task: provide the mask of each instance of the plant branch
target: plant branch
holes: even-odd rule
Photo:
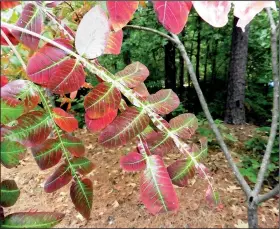
[[[265,173],[267,169],[273,146],[276,136],[278,123],[279,109],[278,104],[279,90],[278,67],[278,63],[277,50],[278,52],[277,43],[277,36],[275,23],[273,19],[271,11],[267,8],[267,12],[270,20],[271,28],[271,40],[272,62],[272,70],[274,83],[273,96],[272,122],[271,125],[270,133],[269,137],[264,156],[263,157],[262,163],[258,174],[257,181],[255,187],[253,191],[253,194],[257,195],[259,193],[264,180]]]
[[[139,26],[127,26],[125,27],[141,30],[149,31],[164,37],[168,39],[176,44],[183,58],[186,63],[189,73],[197,94],[201,105],[210,126],[216,136],[216,138],[229,164],[232,169],[235,176],[244,191],[249,198],[251,191],[251,190],[249,186],[239,171],[222,137],[220,132],[217,127],[211,115],[207,104],[195,74],[192,63],[191,62],[184,46],[179,39],[177,35],[172,34],[172,37],[169,36],[156,30]]]
[[[259,196],[259,198],[258,196],[256,201],[257,203],[258,204],[259,204],[268,200],[271,198],[272,198],[278,194],[280,190],[280,186],[279,183],[276,187],[265,194]]]

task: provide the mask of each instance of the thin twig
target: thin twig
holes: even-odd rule
[[[179,39],[177,35],[172,34],[172,38],[164,33],[158,31],[153,29],[139,26],[127,26],[125,27],[141,30],[148,31],[159,35],[168,39],[176,44],[183,58],[186,63],[192,81],[199,99],[201,105],[207,119],[211,128],[215,134],[218,142],[229,164],[232,169],[234,174],[241,186],[243,190],[249,198],[251,191],[251,190],[249,186],[239,171],[239,170],[234,162],[232,157],[222,137],[220,132],[217,127],[211,115],[207,104],[199,84],[196,77],[192,64],[188,56],[185,48]]]
[[[264,180],[265,173],[269,164],[271,154],[276,136],[278,123],[279,109],[278,104],[279,88],[278,83],[279,85],[278,76],[278,59],[277,55],[278,50],[277,45],[277,36],[275,23],[273,19],[272,14],[269,8],[266,8],[270,20],[271,28],[271,40],[272,62],[272,70],[274,83],[273,96],[273,100],[272,119],[270,133],[268,141],[260,169],[258,175],[256,184],[254,189],[252,195],[253,196],[257,195],[260,191]]]
[[[259,198],[258,196],[256,201],[258,205],[259,204],[268,200],[271,198],[272,198],[278,194],[279,193],[280,185],[278,184],[275,188],[268,192],[264,194],[259,196]]]

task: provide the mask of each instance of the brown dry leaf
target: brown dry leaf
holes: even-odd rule
[[[229,186],[226,190],[230,192],[231,193],[235,191],[236,190],[240,190],[241,188],[237,186],[233,185],[234,186]]]
[[[112,205],[114,209],[115,208],[119,207],[119,204],[117,200],[116,199]]]
[[[270,211],[276,215],[278,216],[279,214],[279,209],[278,209],[275,207],[274,207],[271,209],[268,210]]]
[[[249,224],[244,222],[240,219],[239,218],[237,224],[234,225],[236,229],[237,228],[248,228],[249,226],[247,225]]]

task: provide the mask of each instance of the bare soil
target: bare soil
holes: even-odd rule
[[[90,133],[85,130],[81,130],[75,135],[84,141],[87,151],[87,157],[95,163],[96,169],[88,175],[94,185],[94,192],[93,207],[90,220],[86,221],[76,210],[70,199],[69,192],[69,185],[54,193],[48,194],[44,192],[43,187],[44,183],[48,176],[52,174],[54,167],[45,171],[40,171],[31,155],[29,153],[17,168],[7,169],[1,165],[1,179],[15,179],[21,191],[19,199],[15,205],[9,208],[5,208],[5,214],[21,211],[58,211],[66,214],[65,218],[56,228],[63,228],[67,227],[78,228],[82,227],[87,228],[101,227],[106,228],[126,227],[133,228],[190,228],[194,227],[217,228],[235,227],[240,228],[249,226],[247,224],[246,200],[243,194],[231,172],[222,153],[219,149],[210,151],[205,163],[210,169],[221,199],[221,205],[217,208],[212,208],[208,206],[205,200],[205,191],[207,187],[207,182],[196,177],[190,181],[189,187],[183,188],[175,187],[180,203],[180,207],[178,213],[165,213],[154,216],[149,214],[139,200],[139,173],[129,173],[122,171],[119,165],[119,161],[120,157],[134,148],[133,143],[121,149],[113,150],[105,149],[98,145],[96,136]],[[279,210],[278,199],[271,199],[259,207],[259,226],[268,228],[278,227]],[[237,133],[237,138],[248,136],[253,128],[245,127],[248,131],[243,133],[243,127],[234,127],[233,131]],[[239,147],[235,145],[231,149],[236,161],[238,161],[238,155],[235,151]],[[171,161],[177,156],[173,153],[164,158],[166,162]],[[265,187],[266,192],[270,187]]]

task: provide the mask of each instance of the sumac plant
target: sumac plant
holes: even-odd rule
[[[122,49],[123,29],[132,18],[134,13],[139,7],[139,1],[122,1],[94,2],[90,8],[80,16],[75,29],[71,28],[61,18],[54,15],[53,10],[63,5],[63,1],[10,2],[0,1],[2,10],[22,4],[22,11],[16,24],[1,22],[1,45],[9,46],[21,63],[23,70],[20,74],[20,79],[10,81],[5,76],[1,76],[1,164],[8,168],[16,167],[28,147],[31,151],[33,156],[40,169],[53,169],[52,175],[45,180],[44,188],[47,193],[55,192],[64,186],[70,184],[70,197],[77,210],[88,220],[93,204],[93,183],[87,176],[95,167],[93,163],[85,157],[85,148],[81,140],[74,136],[73,132],[78,129],[78,122],[72,114],[58,107],[54,107],[54,95],[64,96],[70,94],[70,98],[75,98],[77,91],[83,87],[91,88],[84,100],[85,122],[88,130],[99,134],[98,143],[107,148],[122,147],[136,138],[135,150],[120,158],[120,166],[126,171],[141,171],[140,197],[148,212],[155,214],[179,209],[178,199],[173,185],[186,187],[190,178],[197,172],[200,177],[207,180],[209,187],[205,190],[206,201],[213,205],[220,203],[208,170],[201,160],[207,153],[207,139],[201,137],[199,145],[190,141],[197,128],[197,118],[192,114],[186,113],[173,118],[168,123],[163,117],[176,109],[180,103],[178,96],[171,89],[163,89],[150,95],[144,83],[150,72],[141,62],[135,62],[127,66],[120,72],[113,74],[98,63],[98,56],[109,54],[118,55]],[[239,17],[239,26],[243,28],[259,12],[265,7],[270,6],[275,7],[275,3],[269,2],[234,3],[225,1],[154,1],[153,5],[159,21],[170,33],[179,34],[186,24],[192,6],[204,20],[215,27],[221,27],[227,24],[229,12],[233,4],[235,16]],[[15,213],[7,216],[1,216],[2,226],[6,227],[21,226],[52,226],[61,220],[64,215],[57,213]],[[14,181],[2,181],[1,186],[1,193],[12,192],[13,196],[3,196],[2,207],[13,204],[19,195],[19,191]],[[164,164],[163,157],[171,151],[181,153],[183,158],[168,165]],[[57,30],[52,40],[44,35],[48,23],[52,23]],[[26,64],[16,46],[24,47],[29,52]],[[86,77],[93,77],[92,72],[98,80],[98,84],[93,86],[86,82]]]

